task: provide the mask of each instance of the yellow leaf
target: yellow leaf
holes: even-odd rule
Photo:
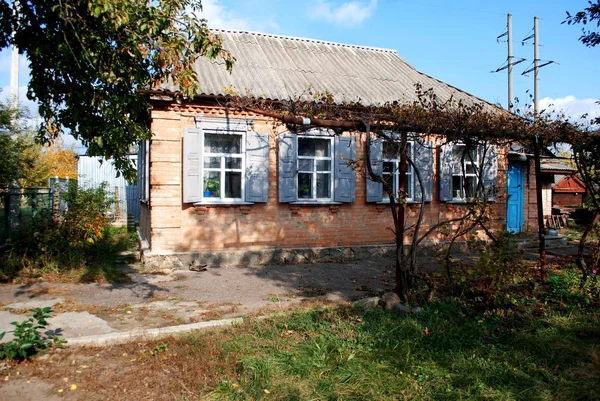
[[[70,391],[71,389],[72,391],[77,389],[77,386],[74,384],[73,383],[70,387]]]

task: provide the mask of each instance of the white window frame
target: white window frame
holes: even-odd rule
[[[400,157],[390,158],[385,158],[385,149],[386,143],[397,143],[397,141],[385,140],[382,143],[382,179],[386,175],[393,175],[392,183],[394,194],[397,199],[399,192],[399,179]],[[415,184],[414,179],[413,166],[407,161],[406,175],[408,179],[410,176],[410,186],[407,186],[407,196],[406,201],[411,203],[414,199]],[[414,148],[414,144],[413,141],[407,141],[408,148],[407,156],[412,157]],[[385,163],[393,163],[393,173],[386,173],[384,167]],[[384,196],[381,203],[389,203],[389,197]]]
[[[202,145],[201,158],[202,167],[201,190],[203,194],[205,191],[205,178],[208,171],[220,171],[220,182],[219,197],[203,197],[201,204],[240,204],[245,203],[246,171],[246,140],[247,132],[252,130],[252,121],[248,120],[241,120],[199,117],[196,117],[196,127],[202,129]],[[237,135],[241,136],[241,153],[219,153],[205,152],[205,146],[206,134],[229,135]],[[231,171],[240,172],[241,176],[241,197],[231,198],[225,197],[225,173]],[[241,169],[225,169],[225,157],[232,157],[241,158]],[[220,157],[220,168],[213,168],[205,167],[204,162],[207,157]]]
[[[314,135],[296,135],[296,161],[297,165],[296,184],[296,193],[298,202],[333,202],[334,180],[334,160],[333,156],[335,143],[334,142],[334,137]],[[299,153],[299,139],[311,139],[328,140],[330,144],[329,147],[329,156],[301,156]],[[329,182],[330,186],[329,191],[330,196],[326,198],[317,198],[317,173],[324,173],[324,171],[317,172],[317,161],[321,160],[330,161],[329,178]],[[312,174],[311,197],[309,198],[301,198],[299,193],[300,189],[299,184],[299,174]],[[308,171],[300,170],[300,160],[313,160],[313,171]]]
[[[476,193],[470,195],[472,196],[467,196],[465,186],[465,180],[469,177],[473,177],[475,181],[476,186],[478,185],[480,177],[477,176],[480,172],[481,158],[480,146],[476,145],[472,148],[475,150],[475,161],[468,157],[468,153],[466,154],[462,166],[460,159],[453,159],[452,174],[452,179],[451,183],[452,187],[452,201],[468,201],[473,199],[476,195]],[[454,151],[455,147],[465,148],[467,145],[460,143],[452,145],[452,151],[453,158],[456,153]],[[460,183],[458,190],[455,190],[454,183],[455,177],[458,177]],[[474,172],[468,173],[468,166],[472,166]],[[461,155],[464,151],[464,148],[460,153]]]

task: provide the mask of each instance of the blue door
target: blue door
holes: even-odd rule
[[[508,232],[517,233],[522,231],[523,227],[524,207],[524,181],[525,163],[510,161],[508,166],[507,201],[506,226]]]

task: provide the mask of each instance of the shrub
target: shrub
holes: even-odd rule
[[[53,219],[49,211],[41,212],[21,235],[10,243],[11,248],[4,263],[9,264],[17,260],[21,268],[27,268],[44,269],[49,266],[64,268],[81,267],[85,265],[86,253],[89,247],[97,243],[103,236],[108,222],[107,213],[114,201],[106,191],[106,186],[102,185],[96,188],[78,188],[76,182],[72,182],[68,188],[68,192],[62,195],[67,205],[67,209],[59,219]]]
[[[11,324],[15,326],[15,330],[13,331],[14,339],[6,343],[0,344],[0,359],[25,359],[39,352],[48,348],[54,344],[62,342],[54,335],[45,336],[39,331],[46,328],[48,325],[47,319],[50,319],[52,310],[49,306],[44,308],[35,308],[30,310],[33,314],[33,316],[21,322],[12,322]],[[6,332],[0,333],[0,340],[5,336]]]
[[[68,208],[60,223],[60,231],[65,241],[72,247],[78,248],[89,244],[93,244],[101,238],[105,227],[107,223],[107,213],[114,201],[106,192],[106,183],[96,188],[78,188],[74,182],[70,187],[65,197]]]

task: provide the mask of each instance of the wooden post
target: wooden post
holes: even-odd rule
[[[119,187],[115,186],[114,190],[115,204],[115,210],[114,221],[120,221],[121,213]]]

